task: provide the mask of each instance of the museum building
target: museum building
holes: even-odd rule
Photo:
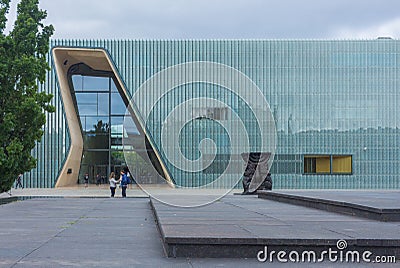
[[[26,187],[55,187],[72,186],[82,182],[83,174],[88,173],[93,184],[98,173],[106,179],[111,172],[118,172],[131,161],[131,173],[136,177],[147,177],[147,183],[161,183],[165,181],[179,186],[190,187],[208,184],[226,170],[229,160],[244,166],[243,159],[232,153],[230,135],[222,127],[232,121],[235,113],[244,123],[250,142],[250,152],[259,152],[260,131],[256,118],[264,109],[273,115],[276,138],[270,169],[275,189],[400,189],[400,41],[387,38],[378,38],[374,40],[52,40],[48,58],[51,67],[45,83],[38,88],[54,95],[52,102],[57,112],[48,114],[43,137],[31,153],[38,159],[37,167],[23,176]],[[240,73],[252,81],[262,93],[269,106],[250,109],[242,97],[217,83],[198,81],[178,84],[159,95],[147,116],[141,114],[141,105],[147,105],[146,100],[131,101],[137,90],[162,71],[188,63],[209,63],[227,67]],[[166,119],[174,109],[189,100],[195,100],[190,108],[192,120],[183,126],[174,142],[176,149],[193,161],[201,157],[204,164],[203,169],[194,171],[175,164],[167,155],[162,140],[162,128],[175,128],[175,123]],[[213,140],[216,149],[209,156],[196,147],[205,139]],[[187,67],[174,74],[179,78],[193,76],[194,69]],[[133,127],[127,128],[124,123],[127,112],[132,115]],[[161,88],[148,91],[142,98],[153,98]],[[243,174],[231,172],[232,179],[238,181]],[[218,102],[197,102],[203,98],[212,98]],[[222,74],[211,70],[211,75],[217,79]],[[211,187],[229,187],[222,182]],[[132,151],[127,160],[125,151]],[[200,72],[210,71],[205,67]]]

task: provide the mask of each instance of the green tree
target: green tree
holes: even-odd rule
[[[31,156],[31,151],[40,140],[43,134],[43,127],[46,121],[46,112],[53,112],[55,108],[50,103],[53,95],[38,91],[38,82],[43,83],[46,78],[46,74],[49,68],[46,58],[49,48],[49,40],[54,30],[52,25],[45,26],[42,22],[47,16],[47,12],[39,9],[39,0],[21,0],[17,7],[17,18],[11,31],[5,34],[8,11],[9,13],[10,0],[0,0],[0,193],[9,190],[18,174],[29,171],[36,166],[36,159]]]

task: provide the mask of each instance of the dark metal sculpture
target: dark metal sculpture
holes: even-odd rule
[[[244,190],[242,194],[254,194],[258,190],[272,190],[272,180],[270,172],[269,174],[268,161],[271,155],[270,153],[264,153],[256,152],[254,153],[250,153],[242,154],[242,157],[247,163],[243,176],[242,182]],[[254,190],[250,190],[255,188],[254,187],[250,187],[252,183],[254,185],[260,185]]]

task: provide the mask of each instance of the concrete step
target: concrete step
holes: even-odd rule
[[[345,215],[261,199],[256,196],[230,196],[225,197],[219,201],[207,206],[196,208],[182,208],[169,206],[152,199],[150,202],[163,243],[167,257],[206,258],[255,258],[267,249],[269,257],[274,250],[275,257],[278,251],[285,251],[288,255],[292,250],[302,254],[309,251],[315,252],[317,258],[324,252],[333,251],[341,252],[356,251],[360,254],[369,251],[376,255],[394,256],[400,260],[400,224],[375,221]],[[343,248],[338,248],[338,241],[347,246]]]
[[[391,222],[400,222],[400,191],[322,191],[280,191],[276,192],[272,191],[258,191],[257,193],[259,198],[282,202],[290,204],[297,205],[324,210],[326,211],[344,214],[371,219],[380,221]]]

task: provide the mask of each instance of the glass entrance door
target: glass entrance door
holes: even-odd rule
[[[83,178],[86,173],[88,174],[89,178],[89,184],[94,185],[92,184],[100,185],[107,184],[108,182],[108,165],[98,165],[86,164],[82,164],[81,167],[80,171],[79,184],[84,184],[84,180]]]
[[[108,171],[108,165],[96,165],[94,166],[95,176],[95,181],[96,185],[101,186],[99,185],[104,185],[108,183],[108,175],[107,177]]]

